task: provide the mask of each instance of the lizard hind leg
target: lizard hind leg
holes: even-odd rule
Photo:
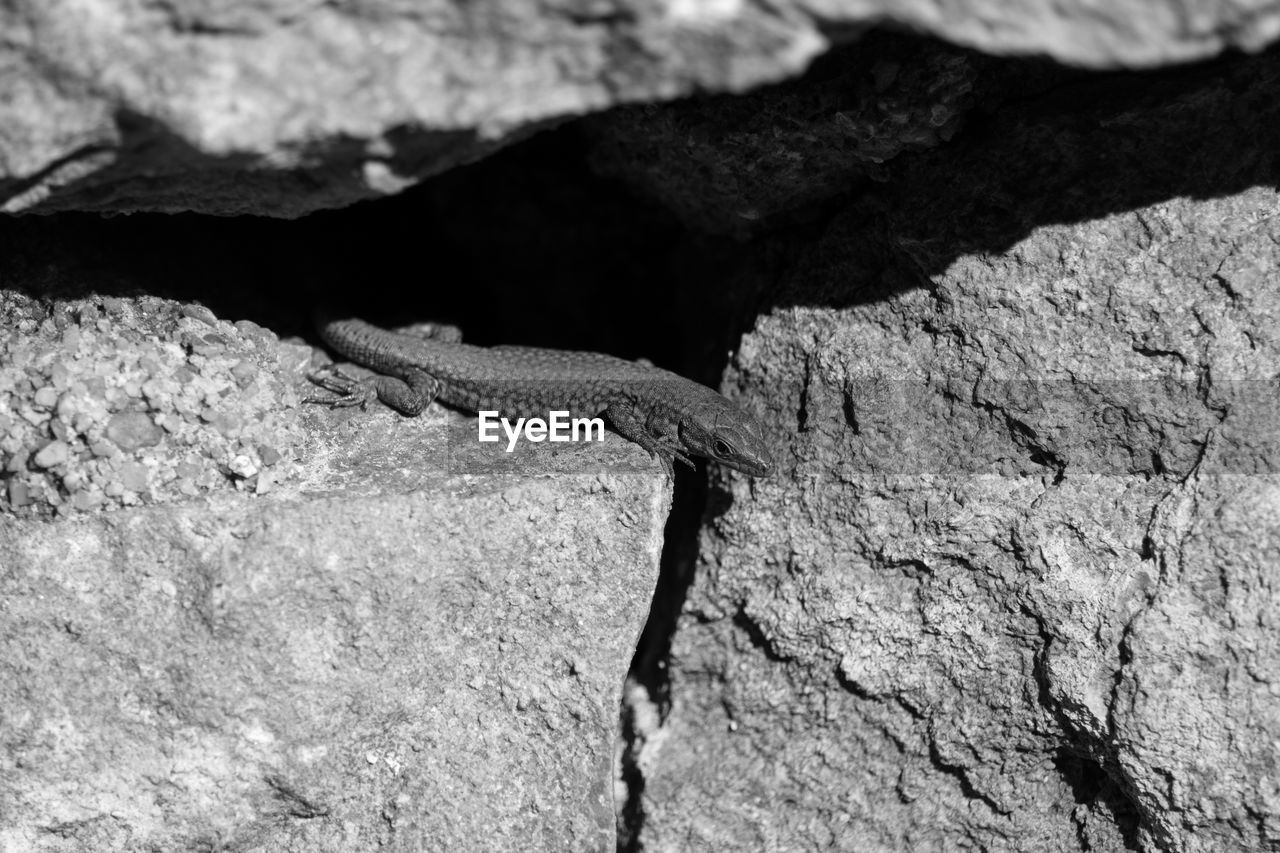
[[[427,321],[396,328],[394,331],[398,334],[445,343],[454,344],[461,343],[463,339],[462,329],[456,325]]]

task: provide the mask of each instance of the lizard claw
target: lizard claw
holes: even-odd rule
[[[356,406],[366,408],[368,404],[376,395],[376,389],[369,383],[351,376],[335,366],[331,364],[322,367],[308,376],[308,380],[337,396],[308,396],[303,398],[303,403],[316,403],[326,405],[332,408],[344,408]]]
[[[658,451],[661,455],[669,475],[674,479],[674,462],[678,461],[696,470],[696,466],[687,455],[682,452],[682,445],[673,437],[664,435],[657,438],[657,442],[659,446]]]

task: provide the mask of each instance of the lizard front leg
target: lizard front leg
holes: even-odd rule
[[[418,416],[437,397],[441,389],[440,381],[425,371],[415,368],[406,368],[397,376],[378,374],[362,379],[352,377],[329,364],[307,378],[316,384],[338,396],[331,397],[307,397],[304,402],[320,403],[333,407],[367,406],[375,397],[385,404],[408,416]]]
[[[659,458],[670,477],[674,478],[674,460],[678,460],[692,468],[694,465],[684,453],[677,439],[668,435],[654,435],[646,426],[644,420],[633,404],[627,401],[620,401],[610,404],[604,413],[615,430],[623,436],[636,443],[649,452],[651,456]]]

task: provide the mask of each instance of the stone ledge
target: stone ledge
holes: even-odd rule
[[[621,685],[650,603],[669,498],[660,476],[599,472],[556,479],[493,475],[453,478],[443,487],[411,494],[291,500],[226,496],[186,505],[124,510],[55,522],[0,520],[0,707],[3,713],[0,849],[11,850],[297,849],[613,849],[612,763]]]

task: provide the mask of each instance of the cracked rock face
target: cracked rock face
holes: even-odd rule
[[[1280,556],[1279,339],[1280,201],[1274,188],[1276,58],[1271,55],[1130,88],[1072,80],[934,152],[902,161],[881,190],[847,203],[782,263],[772,309],[744,339],[729,382],[768,409],[784,472],[766,483],[731,483],[704,526],[702,559],[674,640],[666,716],[632,693],[642,728],[634,764],[644,772],[638,838],[645,849],[1078,850],[1248,851],[1280,846],[1278,560]]]
[[[291,216],[386,195],[564,118],[640,101],[669,99],[697,92],[734,92],[797,74],[833,40],[885,24],[996,54],[1035,54],[1090,67],[1147,66],[1210,57],[1229,47],[1256,50],[1276,35],[1280,19],[1262,0],[1237,0],[1204,9],[1195,0],[1132,2],[1098,13],[1091,2],[1008,4],[818,0],[762,4],[740,0],[632,0],[525,2],[510,0],[347,0],[323,3],[306,0],[153,0],[18,0],[0,7],[0,89],[0,210],[8,212],[71,210],[197,212]]]

